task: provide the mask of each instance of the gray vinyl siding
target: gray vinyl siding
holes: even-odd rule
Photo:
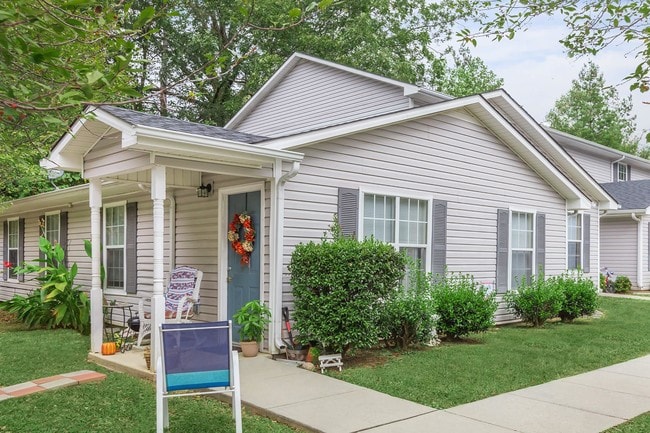
[[[604,157],[588,152],[588,148],[578,150],[572,147],[563,147],[585,170],[588,173],[599,183],[607,183],[615,181],[613,178],[613,162],[621,157]],[[631,165],[631,176],[630,180],[641,180],[650,179],[650,163],[643,165],[636,161],[625,160],[621,162]]]
[[[337,209],[338,187],[379,190],[386,189],[387,194],[397,193],[407,197],[411,194],[447,201],[447,266],[450,271],[470,273],[479,281],[494,283],[496,268],[497,209],[507,208],[536,211],[546,215],[546,275],[558,274],[566,270],[566,201],[485,128],[463,116],[456,117],[442,115],[433,118],[410,122],[300,149],[306,154],[299,174],[287,184],[285,211],[285,265],[289,260],[292,247],[301,242],[320,239]],[[291,301],[290,286],[284,285],[285,304]],[[496,318],[501,321],[512,319],[501,309]],[[597,277],[594,265],[591,276]]]
[[[308,61],[301,61],[259,104],[240,124],[232,126],[239,131],[270,137],[275,137],[293,134],[303,131],[311,130],[409,108],[409,98],[404,96],[402,88],[361,76]]]
[[[628,216],[620,218],[604,218],[601,222],[601,235],[600,239],[601,251],[601,267],[606,267],[617,275],[624,275],[630,278],[631,282],[635,287],[637,279],[637,263],[636,259],[637,251],[637,223]]]
[[[108,140],[104,140],[99,142],[95,147],[92,148],[84,158],[84,174],[87,178],[94,177],[98,175],[105,175],[105,171],[114,173],[116,163],[120,168],[125,170],[148,165],[150,158],[149,154],[135,151],[122,149],[121,144],[119,140],[112,141]]]

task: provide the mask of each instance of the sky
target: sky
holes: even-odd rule
[[[629,83],[621,83],[625,76],[635,70],[637,64],[633,54],[626,53],[632,48],[627,44],[623,43],[608,48],[594,57],[569,58],[559,40],[568,33],[565,25],[558,19],[542,17],[535,20],[527,31],[518,33],[513,40],[492,41],[488,38],[479,39],[476,48],[470,46],[472,54],[481,58],[491,70],[504,80],[503,88],[539,122],[543,122],[546,115],[553,107],[556,100],[570,89],[571,81],[577,78],[582,66],[590,59],[598,65],[608,85],[615,85],[621,97],[632,94],[638,132],[650,132],[650,104],[644,104],[643,101],[650,102],[650,92],[643,94],[637,91],[629,92]]]

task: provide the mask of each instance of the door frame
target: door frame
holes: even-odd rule
[[[227,284],[228,248],[230,248],[230,244],[227,240],[228,225],[231,217],[228,213],[228,195],[260,191],[260,219],[259,230],[256,234],[256,244],[255,248],[262,248],[260,252],[260,288],[259,299],[264,302],[265,256],[265,236],[266,232],[265,227],[266,216],[265,197],[265,181],[257,182],[227,187],[218,188],[218,210],[219,214],[218,219],[218,250],[217,254],[218,266],[218,320],[229,320],[227,316]]]

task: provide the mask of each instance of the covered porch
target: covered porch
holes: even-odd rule
[[[104,332],[103,301],[105,296],[151,297],[150,311],[154,331],[165,319],[165,266],[172,270],[176,263],[202,268],[205,275],[201,296],[209,300],[199,320],[225,320],[230,318],[235,307],[247,300],[228,296],[229,288],[239,284],[246,284],[248,296],[265,301],[274,313],[268,332],[268,350],[275,353],[280,336],[282,267],[282,213],[285,182],[298,172],[302,155],[295,152],[267,149],[256,145],[263,137],[106,106],[86,108],[85,113],[55,145],[41,166],[79,172],[89,181],[90,233],[92,256],[90,297],[91,303],[91,353],[100,352]],[[107,265],[106,207],[138,202],[136,215],[137,229],[126,220],[123,239],[124,263],[133,255],[135,265],[124,265],[123,286],[116,289],[102,279],[102,267]],[[254,208],[257,231],[252,266],[244,267],[227,241],[228,224],[234,212],[247,211]],[[120,196],[103,197],[107,184],[122,186],[124,193]],[[152,358],[156,359],[159,345],[157,332],[152,332]],[[186,234],[183,245],[179,245],[179,237]]]

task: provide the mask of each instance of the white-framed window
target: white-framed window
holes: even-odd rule
[[[581,214],[575,213],[567,216],[567,269],[570,270],[582,269],[583,245],[583,219]]]
[[[7,223],[7,251],[8,255],[7,260],[10,264],[7,276],[9,280],[17,280],[18,277],[15,271],[15,267],[19,265],[19,250],[20,246],[19,241],[20,237],[19,236],[20,225],[18,219],[10,219]]]
[[[362,238],[373,236],[377,240],[392,244],[397,250],[403,251],[410,257],[419,262],[422,269],[426,270],[428,266],[427,254],[429,247],[429,231],[430,200],[368,193],[363,194]]]
[[[617,166],[618,167],[617,172],[617,177],[616,181],[620,182],[624,182],[628,180],[629,179],[628,175],[629,165],[627,164],[618,163]]]
[[[125,290],[126,271],[126,203],[109,204],[104,207],[104,264],[106,277],[105,280],[105,288],[122,291]]]
[[[51,245],[55,245],[60,243],[61,237],[61,229],[60,212],[50,213],[44,216],[43,227],[43,236],[49,241]]]
[[[531,212],[512,211],[510,217],[510,287],[517,287],[523,280],[530,280],[531,276],[535,274],[535,214]]]

